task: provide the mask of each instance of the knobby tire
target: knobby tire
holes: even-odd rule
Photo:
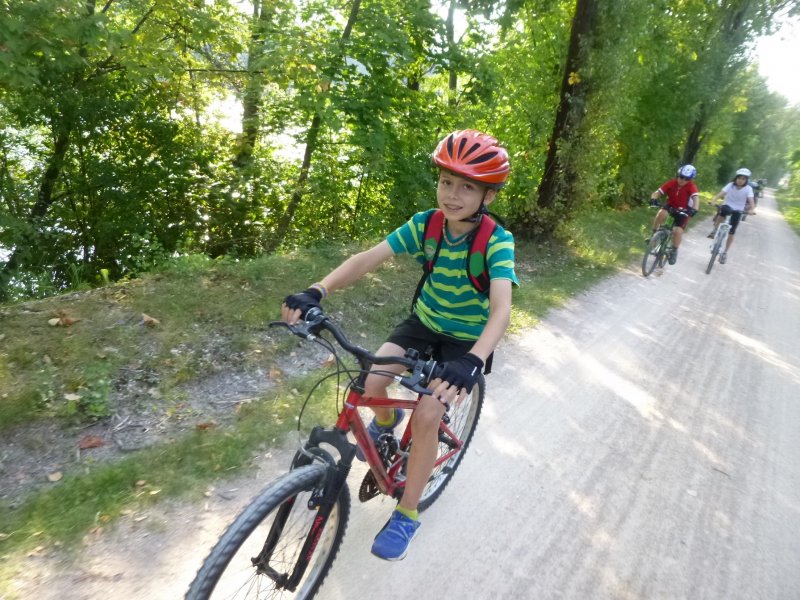
[[[722,245],[722,237],[718,236],[715,240],[713,244],[711,252],[711,256],[706,270],[706,274],[710,274],[718,255]]]
[[[653,234],[648,243],[647,248],[642,261],[642,272],[644,277],[648,277],[659,264],[663,266],[664,254],[664,248],[668,234],[663,230],[658,230]]]
[[[268,484],[258,497],[250,503],[229,527],[209,554],[187,593],[186,598],[191,600],[220,599],[309,599],[315,595],[331,567],[342,541],[350,511],[350,497],[348,487],[344,486],[339,495],[302,579],[294,592],[279,588],[271,578],[257,571],[250,559],[257,555],[263,546],[279,508],[287,501],[294,502],[270,561],[270,566],[280,573],[291,573],[317,512],[307,506],[313,489],[320,489],[325,482],[327,467],[317,463],[294,469]]]
[[[454,434],[463,441],[463,445],[459,452],[440,465],[435,467],[422,494],[418,507],[421,512],[430,507],[440,495],[449,482],[465,453],[477,426],[485,396],[485,381],[482,374],[470,393],[459,403],[452,403],[449,412],[450,422],[448,426]],[[437,455],[437,460],[448,452],[450,448],[442,438],[443,434],[440,430],[440,438]]]

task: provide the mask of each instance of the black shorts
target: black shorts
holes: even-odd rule
[[[462,340],[433,331],[423,324],[416,314],[412,314],[394,328],[387,341],[398,345],[405,349],[412,348],[417,350],[423,355],[427,354],[441,362],[457,359],[469,352],[474,344],[474,341]]]
[[[729,222],[731,226],[729,233],[729,235],[734,235],[742,216],[742,211],[735,210],[729,205],[724,204],[718,208],[718,214],[724,217],[730,216]]]

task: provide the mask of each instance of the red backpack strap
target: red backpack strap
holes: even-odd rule
[[[436,209],[429,215],[424,228],[422,244],[422,249],[425,260],[423,267],[427,274],[433,270],[433,266],[438,256],[441,246],[445,218],[442,210]]]
[[[483,215],[479,226],[471,242],[468,260],[468,274],[471,282],[478,292],[488,295],[490,286],[490,280],[488,268],[487,252],[489,241],[497,227],[496,222],[487,215]]]
[[[420,294],[425,282],[432,271],[439,254],[441,247],[444,223],[444,213],[440,209],[436,209],[429,214],[426,221],[423,233],[422,248],[423,256],[425,260],[423,264],[423,274],[418,284],[412,300],[412,311]]]

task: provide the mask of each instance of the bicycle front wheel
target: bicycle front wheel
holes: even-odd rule
[[[653,271],[657,265],[659,265],[663,257],[663,248],[666,242],[667,236],[667,232],[663,230],[658,230],[653,235],[648,242],[642,263],[642,272],[644,277],[648,277]]]
[[[435,466],[426,486],[423,491],[418,507],[420,511],[427,509],[440,495],[450,480],[464,455],[476,429],[485,395],[485,378],[481,375],[472,390],[461,402],[452,404],[448,412],[449,420],[448,427],[457,438],[463,442],[461,449],[447,460]],[[437,461],[453,449],[453,439],[447,434],[440,429]]]
[[[721,238],[714,241],[711,251],[711,256],[706,269],[706,274],[710,274],[718,255],[721,248]]]
[[[343,487],[317,543],[303,577],[293,591],[285,588],[284,582],[292,573],[318,512],[317,508],[308,506],[312,492],[321,490],[325,483],[327,467],[321,464],[314,464],[296,468],[272,482],[236,519],[209,554],[185,597],[192,600],[221,599],[310,599],[317,592],[329,570],[341,543],[349,516],[350,498],[347,486]],[[267,562],[255,565],[269,538],[272,549]]]

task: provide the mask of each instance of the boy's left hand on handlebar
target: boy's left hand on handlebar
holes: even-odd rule
[[[441,403],[448,403],[466,396],[472,389],[476,383],[484,366],[484,361],[473,353],[468,353],[457,359],[443,363],[438,378],[429,384],[435,396]]]

